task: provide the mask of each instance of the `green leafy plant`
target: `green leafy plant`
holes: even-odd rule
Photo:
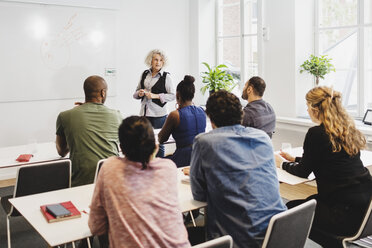
[[[202,65],[203,64],[207,67],[207,71],[201,73],[202,81],[206,85],[201,88],[202,95],[203,93],[204,95],[207,90],[211,92],[217,91],[223,89],[230,91],[237,85],[234,81],[233,76],[227,72],[228,67],[226,65],[222,64],[212,67],[207,63],[203,61]]]
[[[327,55],[318,56],[310,55],[310,59],[305,61],[300,67],[301,68],[300,73],[302,73],[305,71],[315,76],[316,80],[316,85],[320,84],[319,83],[319,78],[325,79],[324,78],[324,76],[332,71],[336,72],[335,71],[335,66],[329,62],[333,59],[328,57]]]

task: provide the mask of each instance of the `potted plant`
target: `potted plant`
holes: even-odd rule
[[[214,92],[223,89],[230,91],[236,86],[236,83],[234,83],[233,76],[227,72],[228,67],[226,65],[222,64],[212,67],[207,63],[203,61],[202,65],[203,64],[207,67],[207,71],[201,73],[202,81],[206,85],[201,88],[201,91],[203,95],[207,90],[210,92]]]
[[[329,59],[327,55],[318,56],[310,55],[310,59],[305,61],[300,67],[301,68],[300,73],[302,73],[306,71],[314,76],[315,76],[317,86],[319,83],[319,78],[325,79],[324,78],[324,76],[332,71],[336,71],[334,65],[329,62],[333,59],[330,58]]]

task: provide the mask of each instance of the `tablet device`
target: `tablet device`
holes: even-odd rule
[[[50,205],[46,206],[46,211],[56,218],[60,218],[68,216],[72,215],[70,214],[72,213],[60,204],[52,204],[54,205]]]
[[[367,109],[366,113],[365,114],[363,119],[363,123],[368,125],[372,125],[372,109]]]

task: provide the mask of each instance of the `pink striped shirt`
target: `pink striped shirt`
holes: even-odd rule
[[[185,227],[183,223],[183,218],[178,204],[177,179],[177,170],[175,164],[170,160],[157,158],[152,160],[149,164],[147,169],[141,171],[141,164],[117,157],[111,157],[105,162],[100,171],[96,185],[90,209],[89,224],[92,234],[99,235],[109,232],[110,247],[114,248],[121,247],[190,247]]]

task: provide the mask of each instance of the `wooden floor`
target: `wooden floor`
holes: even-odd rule
[[[1,180],[0,183],[0,188],[4,187],[13,186],[15,185],[16,181],[15,177],[14,179]]]

